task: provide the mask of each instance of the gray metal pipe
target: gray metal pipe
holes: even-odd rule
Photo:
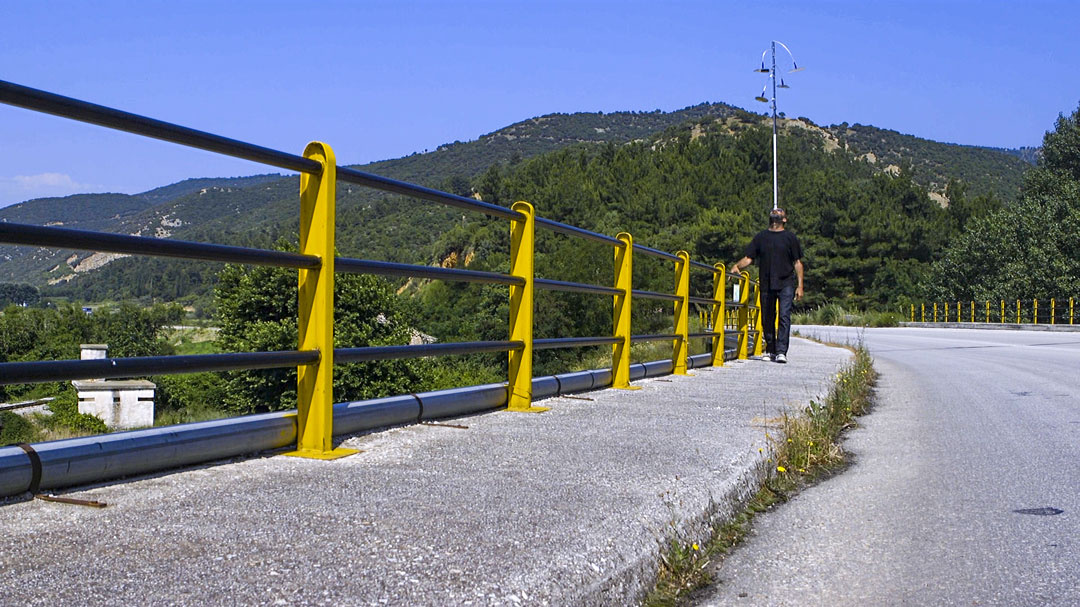
[[[225,419],[38,443],[32,446],[41,463],[39,490],[48,490],[149,473],[221,459],[293,446],[296,441],[296,412],[291,411],[260,414]],[[435,419],[465,415],[500,408],[508,402],[505,384],[488,384],[461,388],[334,404],[334,431],[341,435]],[[533,397],[537,399],[604,387],[611,384],[611,369],[599,369],[533,378]],[[31,457],[19,446],[0,447],[0,497],[17,495],[30,490],[33,475]],[[673,367],[671,359],[631,365],[631,380],[670,374]],[[711,354],[700,354],[687,359],[690,368],[708,365]]]

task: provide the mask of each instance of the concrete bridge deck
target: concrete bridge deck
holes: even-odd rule
[[[747,360],[693,371],[694,377],[673,376],[636,382],[641,391],[604,390],[543,401],[552,410],[538,415],[501,411],[452,421],[468,429],[417,424],[348,438],[342,443],[364,453],[330,462],[267,455],[69,491],[67,496],[108,502],[104,510],[24,499],[0,504],[0,602],[5,604],[94,605],[276,605],[621,605],[637,603],[652,586],[661,545],[672,535],[701,539],[712,517],[725,517],[756,485],[765,464],[759,450],[767,445],[762,420],[824,396],[837,369],[850,358],[850,352],[794,338],[789,365]]]

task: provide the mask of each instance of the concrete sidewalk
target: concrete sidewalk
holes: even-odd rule
[[[790,364],[744,361],[693,371],[694,377],[673,376],[636,382],[641,391],[604,390],[542,401],[553,409],[541,414],[497,412],[451,421],[469,427],[414,425],[349,438],[342,443],[365,452],[332,463],[269,455],[67,492],[68,496],[109,502],[104,510],[30,500],[0,504],[0,596],[5,604],[94,605],[166,604],[313,605],[624,605],[639,602],[654,583],[657,558],[668,537],[702,539],[714,517],[726,517],[756,487],[765,465],[758,450],[767,444],[762,420],[824,396],[838,368],[851,358],[848,351],[793,338]]]

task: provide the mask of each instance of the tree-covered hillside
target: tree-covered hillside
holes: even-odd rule
[[[850,151],[883,170],[891,166],[909,171],[914,182],[936,194],[945,194],[950,180],[965,182],[971,195],[992,195],[1007,203],[1017,200],[1024,170],[1030,167],[1029,161],[1020,155],[1015,155],[1005,150],[937,142],[871,126],[842,124],[828,128],[829,132]]]
[[[454,142],[431,152],[356,167],[374,173],[471,196],[481,189],[482,174],[494,165],[507,172],[535,157],[572,146],[605,147],[664,146],[680,138],[738,138],[743,131],[765,128],[762,116],[721,104],[703,104],[675,112],[554,114],[520,122],[470,142]],[[44,205],[27,203],[8,220],[36,223],[61,222],[72,226],[196,241],[265,246],[283,236],[294,239],[297,232],[297,177],[262,176],[248,180],[191,180],[133,197],[110,197],[82,207],[86,217],[74,224],[64,214],[71,197]],[[838,162],[865,165],[861,175],[902,173],[915,184],[946,190],[959,218],[994,203],[980,193],[1007,191],[1010,183],[1018,183],[1023,162],[1001,151],[946,145],[865,126],[819,128],[807,119],[782,121],[781,141],[811,141]],[[137,297],[207,306],[219,266],[173,260],[123,258],[86,252],[3,247],[0,280],[51,286],[45,294],[87,300],[113,300]],[[458,210],[342,183],[339,187],[337,241],[341,255],[415,263],[441,262],[441,236],[450,226],[473,225],[477,218]],[[766,173],[771,165],[768,138],[761,140],[755,168]],[[770,179],[754,176],[753,196],[767,196]],[[798,166],[782,168],[785,178],[804,179]],[[668,174],[666,180],[697,179],[694,175]],[[619,196],[627,184],[616,183],[609,196]],[[1016,196],[1000,194],[996,198],[1007,202]],[[748,195],[743,190],[728,196]]]

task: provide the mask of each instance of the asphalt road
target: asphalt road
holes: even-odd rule
[[[752,536],[713,573],[719,582],[697,599],[696,605],[1080,605],[1080,353],[1080,333],[1058,333],[948,329],[850,329],[826,327],[799,327],[801,334],[840,342],[861,340],[870,348],[880,375],[876,407],[849,436],[844,447],[855,454],[855,464],[846,472],[809,489],[779,509],[757,518]]]

